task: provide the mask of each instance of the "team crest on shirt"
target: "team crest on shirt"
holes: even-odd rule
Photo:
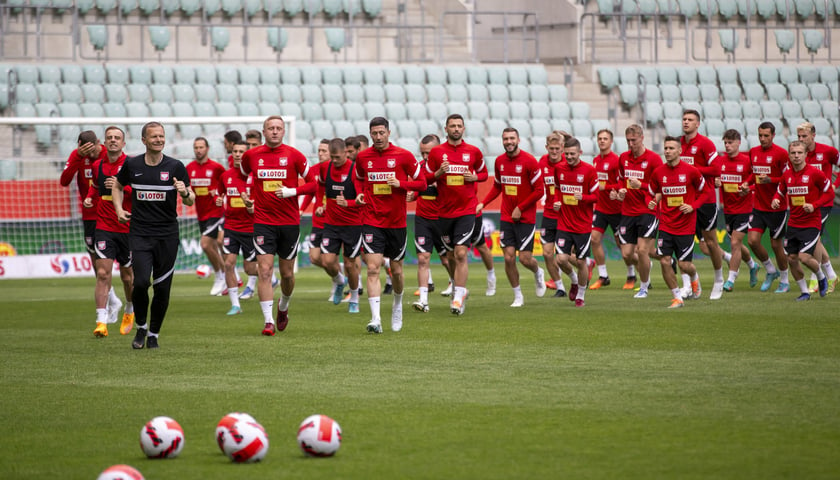
[[[743,165],[739,165],[741,164],[737,165],[736,166],[736,171],[740,173],[741,172],[743,172]]]
[[[264,243],[264,236],[260,235],[255,237],[254,240],[257,245],[263,245]]]
[[[522,165],[516,165],[515,168],[515,172],[518,173],[522,173]]]
[[[609,165],[605,163],[604,163],[602,167],[605,171],[609,170]]]
[[[288,162],[287,163],[287,158],[279,158],[278,161],[279,166],[284,167],[286,167]]]
[[[264,161],[261,157],[259,160],[258,158],[258,166],[262,166],[264,165]]]
[[[817,153],[816,155],[816,159],[821,162],[823,161],[824,155],[821,153]]]
[[[467,163],[470,161],[470,155],[468,154],[462,154],[462,160]]]
[[[372,168],[373,164],[373,162],[372,161],[368,161],[367,167],[370,168]]]
[[[696,154],[698,149],[697,146],[692,146],[691,148],[691,152],[692,154]]]
[[[643,161],[641,164],[641,168],[644,169],[647,167],[648,163],[647,161]]]
[[[662,179],[662,183],[665,184],[667,183],[667,178],[668,178],[667,176],[663,176]]]
[[[686,181],[686,175],[682,174],[679,174],[678,177],[678,181],[681,183],[685,183]]]
[[[769,155],[766,158],[766,162],[769,163],[771,163],[773,159],[773,157]]]
[[[548,174],[549,170],[549,168],[547,167],[544,168],[544,173],[547,174]]]
[[[228,178],[227,181],[228,184],[232,183],[232,178]]]
[[[442,156],[442,160],[445,161],[449,160],[448,159],[448,155],[447,154],[443,154]]]
[[[105,249],[107,245],[105,241],[101,241],[97,242],[97,249],[100,250],[100,251]]]
[[[163,181],[168,181],[169,179],[169,172],[160,172],[160,180]]]
[[[205,176],[208,177],[210,177],[212,174],[211,170],[206,170],[205,172]]]
[[[577,175],[576,180],[578,183],[582,183],[584,180],[584,175]]]
[[[394,168],[396,164],[396,160],[394,159],[387,159],[387,164],[388,168]]]
[[[808,183],[809,181],[809,175],[802,175],[802,177],[801,178],[803,183]]]
[[[345,174],[344,174],[340,176],[341,180],[340,180],[342,183],[346,181],[349,175]]]

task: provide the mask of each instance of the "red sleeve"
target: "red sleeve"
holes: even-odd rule
[[[703,191],[705,188],[705,179],[701,174],[696,176],[693,183],[697,193],[695,200],[691,205],[694,210],[696,210],[703,206],[705,202],[705,196],[703,195]]]
[[[596,173],[593,169],[588,176],[590,183],[590,188],[588,193],[583,193],[581,197],[584,202],[591,203],[595,203],[598,198],[598,181]]]
[[[316,193],[317,185],[317,175],[315,169],[310,168],[304,180],[305,183],[297,187],[297,195],[313,195]]]
[[[835,194],[830,179],[823,176],[821,180],[818,180],[819,183],[823,183],[821,187],[823,190],[819,200],[819,205],[833,205],[834,198]]]
[[[69,185],[79,170],[82,160],[79,156],[76,149],[70,155],[60,177],[60,185],[65,187]]]
[[[785,193],[787,189],[786,184],[785,178],[783,176],[778,183],[777,190],[774,195],[773,199],[777,199],[781,202],[785,201]]]
[[[481,203],[483,203],[485,207],[499,196],[501,192],[501,188],[499,184],[494,181],[492,186]]]

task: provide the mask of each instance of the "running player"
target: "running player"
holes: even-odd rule
[[[560,215],[558,211],[554,209],[555,186],[554,170],[565,161],[563,151],[566,138],[557,132],[553,132],[547,136],[546,141],[547,154],[541,157],[539,162],[545,189],[544,198],[543,215],[540,232],[540,240],[542,244],[545,265],[555,289],[554,297],[562,297],[566,295],[555,254],[555,243],[557,239],[557,226]]]
[[[673,298],[668,308],[679,308],[684,306],[683,296],[678,284],[675,272],[672,266],[672,255],[678,262],[680,269],[690,277],[693,298],[700,299],[701,289],[696,268],[692,262],[697,211],[705,200],[705,180],[701,173],[693,166],[681,159],[681,140],[675,137],[667,136],[664,141],[665,164],[656,168],[651,175],[649,186],[649,193],[654,196],[649,202],[648,209],[654,212],[658,206],[660,222],[657,248],[663,279],[672,293]]]
[[[531,154],[519,149],[519,132],[514,128],[508,127],[503,130],[502,137],[505,153],[496,158],[494,184],[482,202],[477,205],[476,210],[482,211],[484,206],[502,194],[501,211],[500,242],[504,252],[505,272],[514,293],[514,300],[510,307],[518,308],[524,306],[524,299],[521,289],[519,272],[516,265],[517,251],[520,263],[534,274],[537,298],[544,296],[546,290],[544,272],[532,254],[535,231],[536,211],[536,204],[543,194],[544,189],[538,162]]]
[[[228,162],[227,168],[231,168],[233,165],[233,158],[232,154],[233,146],[237,143],[243,141],[242,136],[240,132],[235,130],[230,130],[224,134],[223,143],[225,150],[228,155],[227,163]]]
[[[246,132],[245,136],[245,140],[248,146],[248,149],[254,148],[262,144],[262,135],[260,131],[255,129],[251,129]],[[233,144],[235,145],[239,143]]]
[[[78,139],[78,148],[71,153],[61,174],[59,182],[61,186],[68,187],[75,177],[77,186],[80,205],[87,196],[88,190],[93,184],[93,163],[98,160],[103,160],[107,158],[107,149],[100,144],[96,134],[92,131],[88,130],[80,133]],[[96,209],[82,208],[82,215],[85,246],[93,262],[96,257],[93,242],[95,227],[98,216]]]
[[[312,226],[310,233],[307,238],[308,245],[308,256],[312,265],[320,268],[324,268],[321,258],[321,251],[320,247],[323,235],[324,221],[323,215],[317,215],[315,212],[326,204],[324,186],[321,182],[317,182],[314,195],[304,195],[300,204],[300,211],[305,210],[314,199],[313,213],[311,217]],[[316,172],[320,170],[322,166],[328,165],[330,161],[329,140],[325,139],[321,139],[317,150],[318,162],[313,170]],[[328,299],[332,301],[332,294]]]
[[[800,263],[807,267],[818,277],[818,293],[823,297],[827,294],[828,282],[814,254],[820,238],[820,231],[822,227],[820,205],[825,205],[834,195],[831,182],[820,169],[807,163],[806,143],[799,141],[789,143],[789,150],[791,167],[784,172],[777,191],[770,206],[777,209],[783,201],[787,201],[790,211],[790,217],[787,228],[785,248],[788,253],[791,272],[802,294],[795,300],[802,301],[810,300],[810,295]]]
[[[390,258],[393,286],[393,296],[391,326],[393,331],[400,331],[402,327],[402,302],[404,282],[403,265],[407,239],[406,226],[406,194],[408,190],[421,191],[426,188],[426,179],[417,180],[422,173],[420,166],[411,152],[389,143],[390,132],[388,119],[376,117],[370,121],[370,133],[374,146],[358,153],[355,166],[355,174],[361,185],[361,191],[356,198],[357,204],[367,205],[363,210],[363,245],[368,274],[367,279],[368,298],[372,317],[366,328],[369,333],[382,333],[380,310],[381,285],[379,279],[379,273],[386,257]]]

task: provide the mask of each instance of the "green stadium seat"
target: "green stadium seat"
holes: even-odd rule
[[[101,85],[106,83],[106,72],[104,68],[100,65],[84,65],[83,68],[86,83],[100,84]]]
[[[582,102],[569,102],[572,116],[573,119],[589,119],[590,115],[591,109],[588,103]]]
[[[151,91],[148,85],[132,83],[127,86],[129,97],[132,102],[146,103],[150,103],[152,100]]]
[[[364,77],[363,72],[360,68],[354,67],[343,69],[342,75],[344,84],[361,85],[364,81]]]
[[[325,102],[322,106],[325,120],[332,122],[344,119],[344,109],[340,103],[330,102]]]
[[[334,102],[338,103],[342,102],[344,98],[342,86],[330,84],[326,84],[321,86],[321,93],[324,101],[329,102]]]
[[[626,66],[619,68],[619,74],[620,84],[627,84],[634,85],[638,83],[638,73],[635,67]]]
[[[277,67],[271,66],[260,66],[259,69],[259,85],[266,85],[271,84],[275,85],[280,83],[280,73]]]
[[[362,103],[354,102],[346,102],[343,106],[346,119],[350,121],[363,120],[365,119],[365,111],[364,107]]]
[[[472,84],[468,84],[466,87],[466,92],[468,97],[471,102],[485,102],[485,103],[489,101],[489,94],[486,85]]]
[[[344,99],[349,102],[354,102],[363,103],[365,100],[365,90],[361,85],[357,84],[346,84],[342,86]]]
[[[491,101],[500,102],[506,102],[510,100],[509,95],[509,89],[502,85],[489,85],[488,90],[489,96]]]
[[[708,102],[703,102],[703,119],[723,119],[723,111],[722,107],[720,103],[715,101]]]
[[[690,66],[683,66],[678,68],[678,77],[680,85],[697,85],[697,73],[695,68]]]
[[[681,102],[681,92],[679,87],[675,85],[665,84],[667,85],[661,85],[659,90],[661,95],[662,101],[673,102]]]
[[[678,82],[678,75],[676,67],[667,66],[663,66],[658,68],[658,78],[659,84],[664,85],[676,85]]]
[[[237,86],[221,83],[216,86],[216,93],[217,97],[220,102],[234,103],[234,104],[240,101],[238,94]],[[154,95],[154,89],[153,91],[153,97]]]
[[[544,66],[540,65],[531,65],[526,67],[528,75],[528,83],[536,85],[546,85],[548,82],[548,75],[546,70]]]
[[[371,119],[375,117],[385,117],[386,113],[384,103],[376,102],[367,102],[363,105],[365,106],[366,119]]]
[[[205,102],[214,103],[217,99],[217,95],[216,91],[215,84],[198,83],[193,87],[195,94],[197,102]]]
[[[103,51],[107,45],[108,41],[108,30],[106,25],[87,25],[86,28],[90,42],[95,51]]]
[[[801,101],[807,100],[811,98],[811,92],[808,86],[800,83],[790,84],[787,86],[789,95],[792,100]]]
[[[168,17],[176,13],[181,7],[179,0],[161,0],[161,9],[166,16]]]
[[[810,84],[809,88],[811,95],[811,99],[818,101],[829,100],[831,96],[829,88],[823,84]]]
[[[57,85],[52,83],[40,83],[35,86],[38,102],[54,104],[59,103],[60,99],[60,92]]]
[[[386,102],[384,106],[385,108],[385,117],[391,121],[403,120],[407,119],[407,114],[406,107],[404,103],[391,102]]]
[[[322,107],[320,103],[308,102],[303,102],[301,105],[301,109],[303,114],[303,118],[308,121],[319,120],[323,119],[323,111]]]
[[[131,84],[136,84],[149,85],[152,80],[152,75],[149,66],[136,64],[129,67],[129,72],[130,76]],[[65,83],[76,83],[74,82],[69,82],[65,76]]]
[[[198,65],[194,67],[196,78],[196,83],[200,84],[204,84],[215,85],[217,82],[217,72],[216,67],[211,64],[205,64],[201,65]]]
[[[385,91],[382,85],[371,84],[367,84],[363,86],[365,94],[365,98],[367,102],[374,102],[385,103]]]
[[[617,68],[613,67],[599,67],[597,71],[601,88],[606,91],[608,91],[618,86],[619,82],[619,73]],[[491,83],[502,83],[500,82],[493,82],[491,79]]]
[[[444,86],[439,84],[425,84],[426,95],[429,101],[441,101],[446,100],[447,96],[446,90]]]
[[[70,84],[60,83],[58,86],[61,100],[62,102],[77,103],[81,103],[83,98],[81,88],[79,84]],[[121,85],[124,91],[125,87]]]
[[[667,101],[663,101],[661,104],[663,112],[664,119],[680,119],[681,122],[683,108],[681,104],[677,102]]]
[[[275,84],[267,84],[263,83],[257,86],[258,94],[259,92],[260,101],[265,102],[279,102],[281,98],[280,93],[279,87]]]
[[[800,66],[798,70],[800,82],[802,83],[809,84],[816,83],[820,82],[821,69],[815,66]]]
[[[344,120],[338,120],[333,123],[334,128],[336,137],[341,138],[345,138],[357,135],[353,125],[350,121]]]
[[[414,102],[426,102],[426,91],[422,84],[406,84],[404,88],[405,88],[406,100]]]
[[[737,69],[736,67],[729,65],[717,67],[718,82],[722,85],[729,84],[737,84],[738,80]]]
[[[754,0],[756,5],[756,11],[757,15],[765,21],[769,20],[776,16],[776,8],[774,0]]]
[[[174,101],[174,95],[172,89],[169,85],[157,84],[153,84],[150,86],[150,90],[153,102],[170,103]]]
[[[121,13],[124,18],[132,14],[138,7],[138,0],[120,0],[118,3],[119,8],[119,12]]]
[[[412,102],[410,101],[405,104],[406,112],[407,116],[409,120],[417,121],[422,120],[427,118],[426,107],[424,103],[420,102]]]
[[[333,27],[331,28],[325,28],[324,31],[327,45],[333,53],[337,54],[341,49],[345,47],[346,41],[346,32],[344,28]]]
[[[764,101],[760,103],[762,115],[765,117],[769,117],[773,118],[782,117],[782,109],[780,103],[776,101]]]
[[[509,103],[510,115],[511,119],[523,119],[527,120],[531,117],[530,113],[530,109],[528,103],[519,101],[512,101]]]
[[[713,66],[699,66],[696,71],[699,84],[718,84],[718,79],[717,72]]]
[[[813,100],[807,100],[798,102],[801,107],[802,116],[806,118],[815,118],[823,115],[823,111],[820,102]],[[833,112],[834,115],[838,114],[836,108]]]
[[[761,106],[758,102],[747,100],[742,103],[742,111],[744,119],[753,118],[760,118],[762,114]]]
[[[621,100],[621,103],[627,107],[631,107],[635,106],[638,102],[639,98],[639,87],[636,85],[622,84],[618,86]]]
[[[241,84],[235,87],[240,102],[247,102],[257,104],[260,100],[260,93],[256,85],[245,84]]]
[[[85,102],[96,103],[105,103],[105,95],[104,86],[97,84],[82,84],[82,90]]]
[[[71,103],[63,102],[57,105],[60,117],[80,117],[82,116],[80,107],[81,103]]]
[[[280,74],[283,85],[289,85],[298,86],[303,83],[301,70],[297,67],[291,66],[281,66],[280,69]],[[319,77],[316,84],[321,84]],[[318,74],[320,76],[320,70]]]
[[[105,116],[104,110],[101,103],[82,103],[80,106],[81,112],[83,117],[97,118]]]
[[[277,54],[281,53],[288,43],[288,31],[279,26],[275,28],[269,28],[267,31],[267,43]]]
[[[383,0],[361,0],[362,9],[367,16],[371,18],[374,18],[380,15],[383,7]]]
[[[148,29],[151,43],[157,51],[161,52],[167,48],[171,38],[171,34],[168,27],[164,26],[149,26]]]
[[[447,78],[447,72],[445,68],[440,66],[426,66],[426,72],[427,84],[440,85],[444,85],[448,83]]]
[[[447,76],[449,84],[464,84],[468,83],[468,76],[467,71],[465,67],[457,66],[448,66],[447,69]]]
[[[550,101],[555,102],[568,102],[568,88],[564,85],[553,85],[548,85],[549,97]]]
[[[303,84],[300,88],[301,95],[304,102],[320,103],[323,102],[323,99],[321,87],[317,85]],[[284,96],[284,100],[289,101],[289,97]]]
[[[303,99],[300,86],[293,84],[284,84],[286,83],[280,85],[280,97],[283,102],[288,102],[301,103]]]
[[[828,118],[837,119],[838,113],[838,101],[831,99],[819,101],[821,106],[824,116]]]
[[[820,48],[824,47],[824,40],[825,38],[823,30],[812,29],[802,30],[803,42],[808,51],[812,56],[816,54]]]
[[[535,101],[546,102],[550,101],[550,91],[548,86],[544,85],[537,85],[533,84],[528,86],[528,94],[531,102]]]
[[[510,119],[510,110],[509,105],[505,102],[496,101],[492,101],[488,103],[491,118],[496,118],[506,120]],[[462,112],[465,109],[461,109]]]
[[[780,104],[782,116],[785,118],[801,117],[803,116],[801,104],[797,101],[783,100]]]
[[[550,118],[555,119],[563,120],[567,120],[571,119],[571,110],[567,102],[549,102]]]
[[[287,102],[281,102],[279,105],[279,110],[283,116],[290,116],[300,120],[304,119],[303,118],[303,112],[299,103]]]
[[[720,98],[720,91],[719,87],[715,84],[700,84],[699,87],[700,97],[704,102],[709,101],[718,102]]]
[[[219,65],[216,69],[216,74],[219,85],[220,84],[236,85],[240,83],[239,78],[239,73],[236,67],[231,66],[227,65]]]
[[[742,91],[739,85],[733,84],[723,84],[721,87],[722,98],[726,101],[736,101],[734,102],[741,101]]]
[[[391,102],[406,102],[406,96],[405,91],[402,84],[391,84],[389,83],[384,86],[386,101]]]
[[[150,112],[146,103],[134,102],[127,102],[126,105],[126,109],[128,116],[133,117],[148,117]],[[132,136],[139,137],[140,134]],[[138,124],[138,133],[140,127]]]
[[[742,86],[750,84],[758,83],[759,79],[758,68],[754,66],[742,66],[738,68],[738,79]]]
[[[486,85],[488,82],[488,77],[486,68],[478,66],[471,66],[467,68],[468,82],[469,84]]]
[[[646,85],[644,91],[645,97],[645,101],[650,102],[661,102],[661,95],[659,87],[656,85]]]
[[[451,113],[458,113],[462,115],[462,116],[466,114],[466,110],[456,112],[456,111],[449,112],[444,102],[438,101],[429,101],[426,105],[428,115],[427,115],[429,119],[436,119],[440,122],[440,119],[444,119]]]
[[[185,84],[177,83],[172,86],[172,90],[174,101],[179,102],[195,102],[195,93],[192,84]]]
[[[779,29],[774,31],[776,44],[782,54],[787,55],[795,45],[796,38],[794,32],[790,30],[783,30]]]
[[[744,95],[747,100],[754,101],[760,101],[764,99],[764,88],[761,84],[755,83],[757,84],[746,84],[742,85],[743,87]]]
[[[406,81],[404,68],[397,66],[389,66],[383,68],[384,83],[394,85],[403,85]]]
[[[381,67],[375,66],[364,66],[363,69],[363,75],[365,84],[380,86],[385,83],[385,79],[383,71]]]
[[[528,88],[526,85],[516,84],[512,84],[508,86],[509,96],[512,101],[526,102],[530,100],[530,96]]]
[[[770,83],[765,85],[768,100],[775,102],[780,102],[787,99],[787,89],[781,84],[776,84]]]

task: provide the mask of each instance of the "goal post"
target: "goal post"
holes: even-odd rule
[[[223,146],[223,134],[230,130],[237,130],[244,135],[249,128],[261,131],[266,116],[234,116],[230,117],[162,117],[154,118],[118,117],[0,117],[0,278],[87,276],[93,275],[93,268],[85,248],[81,215],[82,209],[75,178],[67,188],[59,185],[59,178],[70,152],[75,148],[78,135],[82,130],[93,130],[100,139],[104,138],[104,129],[112,124],[126,131],[126,154],[130,156],[143,153],[144,149],[139,138],[140,127],[151,121],[162,123],[166,132],[166,146],[163,152],[186,163],[193,161],[192,143],[196,137],[205,137],[211,145],[210,157],[227,167],[227,156]],[[194,208],[179,204],[179,219],[181,238],[176,270],[188,271],[207,261],[200,246],[200,234]],[[296,147],[296,118],[283,116],[286,126],[285,143]]]

